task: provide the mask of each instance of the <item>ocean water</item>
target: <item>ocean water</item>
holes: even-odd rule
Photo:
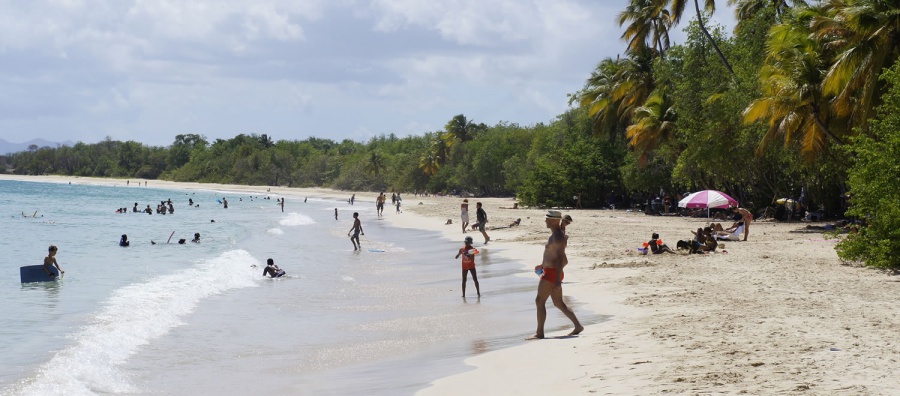
[[[430,232],[393,228],[375,216],[373,203],[357,200],[356,205],[324,199],[287,199],[284,213],[264,192],[184,191],[120,185],[97,186],[0,180],[0,223],[5,231],[0,269],[0,395],[161,394],[373,394],[394,395],[411,394],[436,379],[467,369],[462,362],[466,357],[516,344],[533,331],[535,279],[518,276],[528,266],[499,258],[500,244],[483,250],[477,259],[483,298],[477,299],[470,278],[465,300],[460,297],[460,263],[453,258],[461,244]],[[18,267],[41,264],[51,243],[59,247],[58,260],[66,275],[58,282],[21,284]],[[172,199],[176,213],[169,215],[115,214],[117,207],[145,206]],[[353,211],[359,212],[365,231],[362,251],[354,252],[347,236]],[[261,277],[266,258],[272,258],[289,276],[273,280]],[[578,311],[584,323],[597,322],[601,317]],[[178,239],[190,239],[198,231],[202,242],[178,244]],[[132,246],[118,247],[120,234],[127,234]],[[549,324],[565,325],[565,318],[555,313]],[[227,196],[227,210],[216,201]],[[190,198],[200,207],[188,206]]]

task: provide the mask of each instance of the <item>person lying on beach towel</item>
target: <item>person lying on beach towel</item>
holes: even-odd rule
[[[740,225],[731,232],[727,231],[723,231],[715,232],[716,239],[720,240],[737,241],[741,241],[743,237],[743,231],[744,233],[743,225]]]

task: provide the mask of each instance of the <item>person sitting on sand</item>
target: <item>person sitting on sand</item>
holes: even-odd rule
[[[670,253],[674,254],[677,253],[666,245],[662,243],[658,233],[652,233],[651,239],[648,243],[652,253],[655,254]]]
[[[286,274],[284,270],[280,269],[277,265],[274,264],[274,260],[271,258],[267,258],[267,265],[263,272],[263,276],[269,276],[272,278],[276,278],[284,276]]]

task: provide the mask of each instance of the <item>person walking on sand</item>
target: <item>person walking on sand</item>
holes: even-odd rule
[[[50,245],[48,251],[48,256],[44,260],[44,271],[51,277],[56,277],[53,273],[50,268],[54,265],[59,272],[60,276],[66,272],[61,269],[57,261],[56,256],[58,249],[55,245]]]
[[[462,225],[462,232],[464,233],[468,232],[466,230],[469,224],[468,199],[464,199],[460,207],[461,214],[460,214]]]
[[[564,277],[563,268],[567,261],[565,251],[567,240],[561,228],[562,216],[560,212],[551,210],[546,215],[546,227],[552,231],[545,248],[541,264],[535,268],[541,275],[538,288],[537,296],[535,300],[537,311],[537,329],[534,335],[527,339],[541,339],[545,338],[544,329],[547,314],[545,305],[548,298],[552,299],[554,305],[564,313],[573,323],[575,327],[568,335],[576,335],[581,333],[584,329],[573,312],[568,308],[563,299],[561,283]]]
[[[353,215],[354,221],[353,225],[351,229],[348,233],[349,237],[352,231],[353,234],[350,239],[354,246],[354,251],[361,249],[361,244],[359,239],[359,235],[365,235],[360,221],[358,217],[358,212],[354,212]]]
[[[490,238],[485,230],[485,225],[488,221],[487,215],[483,208],[481,202],[476,202],[476,216],[478,223],[478,229],[482,234],[485,240],[483,244],[487,244],[490,240]]]
[[[465,298],[468,271],[471,271],[472,276],[476,289],[477,295],[480,299],[480,286],[477,277],[475,266],[475,255],[479,252],[472,246],[473,240],[472,236],[466,236],[464,242],[465,243],[464,247],[460,248],[455,258],[457,259],[462,255],[462,297]]]
[[[753,216],[751,212],[744,208],[736,207],[732,209],[735,213],[739,213],[742,217],[742,220],[744,228],[743,237],[743,241],[747,241],[749,233],[749,225],[753,220]]]

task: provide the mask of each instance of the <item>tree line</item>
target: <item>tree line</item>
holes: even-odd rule
[[[717,189],[729,193],[750,209],[768,207],[780,198],[802,199],[805,206],[835,215],[850,214],[863,223],[863,228],[838,246],[842,257],[887,267],[898,267],[887,254],[900,248],[895,224],[900,203],[890,182],[900,176],[893,117],[900,107],[892,92],[899,78],[888,71],[900,56],[900,5],[876,0],[826,0],[815,2],[780,0],[728,0],[739,22],[732,33],[708,24],[707,18],[717,10],[715,0],[631,0],[617,17],[627,49],[619,56],[601,60],[581,89],[570,95],[570,109],[549,122],[526,126],[504,122],[489,127],[457,114],[440,130],[413,136],[382,135],[363,142],[314,138],[275,141],[267,135],[245,134],[209,142],[200,134],[179,134],[169,147],[149,147],[136,142],[106,141],[69,147],[34,148],[2,158],[1,164],[17,173],[156,178],[168,180],[305,187],[318,186],[350,190],[399,190],[517,197],[523,205],[573,206],[578,195],[585,207],[600,207],[658,193]],[[688,34],[684,44],[671,45],[668,32],[681,27]],[[893,198],[874,195],[894,193]]]

